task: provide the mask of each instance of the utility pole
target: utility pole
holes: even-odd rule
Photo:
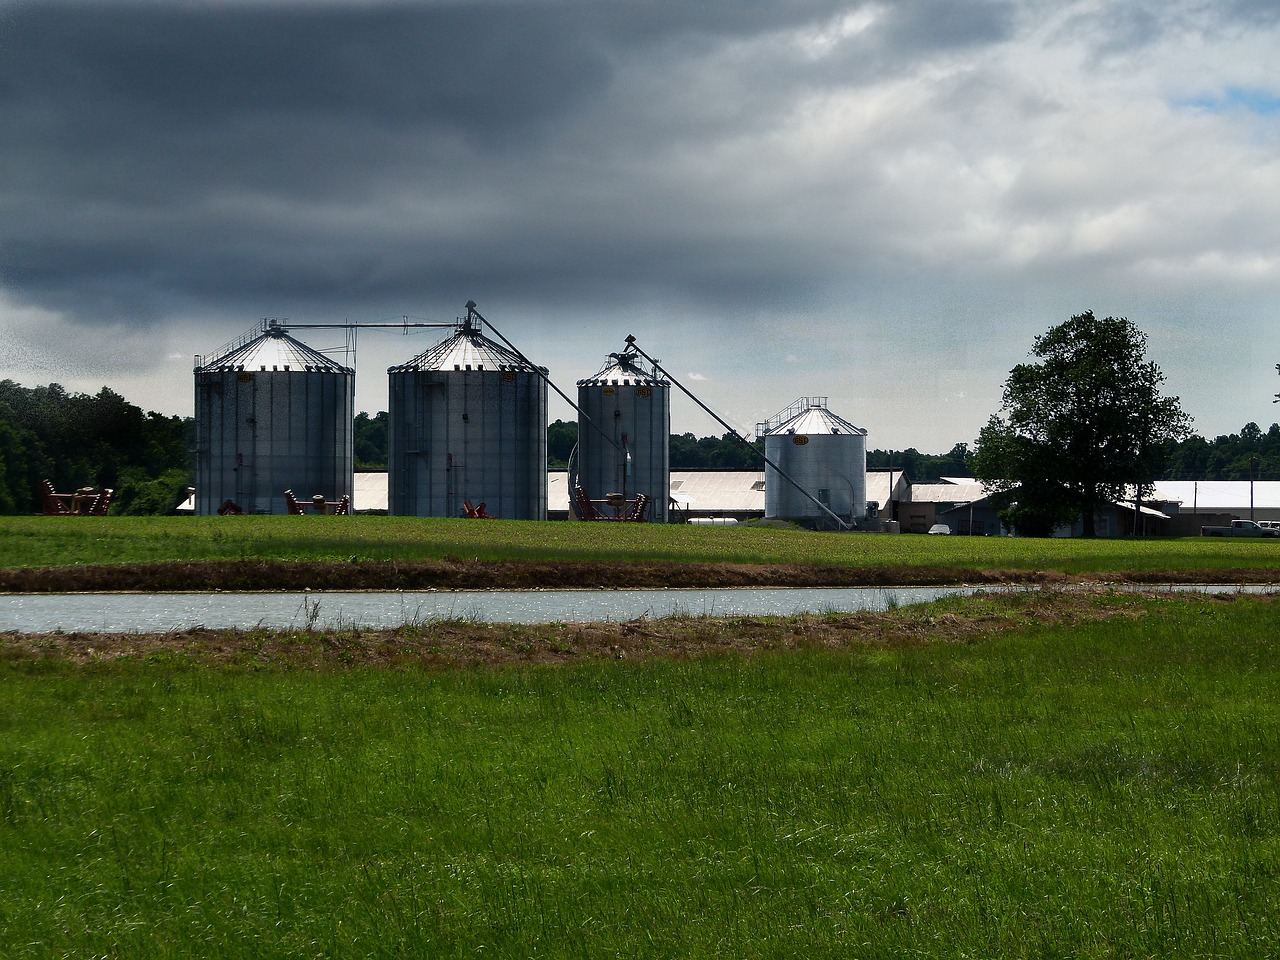
[[[1249,517],[1252,522],[1254,519],[1254,492],[1255,470],[1255,458],[1252,454],[1250,457],[1250,513]]]

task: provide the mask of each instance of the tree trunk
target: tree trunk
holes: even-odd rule
[[[1082,512],[1082,536],[1085,538],[1096,538],[1096,500],[1091,498],[1086,500]]]

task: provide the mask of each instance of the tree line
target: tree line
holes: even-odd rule
[[[39,483],[48,478],[60,492],[86,486],[115,488],[114,514],[163,514],[173,512],[193,480],[193,419],[145,412],[105,386],[96,395],[70,393],[57,383],[31,388],[0,380],[0,514],[27,514],[40,511]],[[1150,479],[1243,480],[1280,479],[1280,424],[1274,423],[1265,431],[1251,421],[1237,433],[1209,439],[1195,435],[1161,438],[1141,472]],[[1024,444],[1024,452],[1037,449],[1030,435],[1020,436],[1011,430],[1008,408],[985,427],[976,449],[959,442],[946,454],[925,454],[915,449],[867,451],[868,469],[903,471],[913,482],[930,483],[948,476],[1014,475],[1019,462],[999,460],[1000,444]],[[673,470],[761,470],[762,441],[743,442],[734,432],[700,438],[689,432],[670,435],[670,463]],[[387,469],[388,414],[384,411],[371,415],[362,411],[355,417],[353,435],[357,471]],[[548,467],[564,467],[577,438],[577,422],[557,420],[548,426]],[[1124,320],[1118,332],[1129,349],[1125,356],[1155,378],[1159,372],[1143,367],[1141,335]],[[1054,476],[1063,463],[1032,460],[1022,465],[1033,475]],[[1030,484],[1010,482],[1010,504],[1025,503]],[[1082,350],[1090,332],[1079,325],[1065,344]],[[1133,446],[1132,422],[1121,417],[1119,434],[1126,444]],[[1055,367],[1054,376],[1069,385],[1073,375]],[[1173,418],[1176,426],[1185,427],[1185,420]],[[1007,399],[1018,401],[1016,390]],[[1053,344],[1041,343],[1046,353]]]
[[[745,441],[735,433],[727,432],[719,437],[699,437],[687,432],[682,434],[671,434],[669,438],[669,463],[672,470],[715,470],[736,471],[761,469],[762,441]],[[551,469],[566,467],[572,450],[578,439],[578,424],[573,421],[556,420],[548,427],[548,465]]]
[[[1280,424],[1273,423],[1265,433],[1254,423],[1247,423],[1238,434],[1221,435],[1211,440],[1195,435],[1171,444],[1166,462],[1157,479],[1235,480],[1280,478]],[[670,463],[673,470],[759,470],[762,463],[756,451],[763,452],[763,442],[752,441],[749,449],[734,433],[699,438],[690,432],[670,435]],[[946,477],[973,477],[973,447],[961,441],[945,454],[925,454],[913,447],[900,450],[873,449],[867,452],[867,469],[902,471],[915,483],[935,483]],[[355,468],[360,471],[386,471],[388,414],[384,410],[372,416],[362,411],[354,420]],[[548,426],[548,467],[553,469],[566,467],[579,430],[575,421],[556,420]]]
[[[110,512],[126,514],[161,514],[171,512],[184,497],[191,479],[190,454],[193,438],[190,419],[145,412],[105,386],[97,395],[70,393],[57,383],[28,389],[10,380],[0,381],[0,514],[30,514],[41,510],[40,483],[47,478],[58,491],[70,491],[86,486],[116,490]]]
[[[671,470],[751,471],[764,469],[764,444],[762,440],[744,442],[736,433],[727,432],[718,437],[711,436],[699,438],[692,433],[670,434],[669,447],[669,461]],[[946,454],[938,455],[924,454],[914,448],[892,451],[875,449],[867,452],[867,468],[874,470],[893,470],[903,472],[914,482],[931,483],[948,476],[968,476],[970,451],[966,443],[958,443]],[[578,435],[577,422],[557,420],[548,427],[548,460],[550,468],[565,467]]]
[[[1254,421],[1245,425],[1238,434],[1220,435],[1211,441],[1195,435],[1173,445],[1164,469],[1164,479],[1211,480],[1280,480],[1280,424],[1272,423],[1265,433]]]

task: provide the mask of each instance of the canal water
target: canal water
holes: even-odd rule
[[[728,617],[878,611],[958,595],[1036,588],[952,586],[948,587],[660,590],[258,593],[137,593],[0,595],[0,632],[166,632],[191,628],[296,629],[392,628],[403,625],[453,619],[499,623],[600,622],[681,616]],[[1199,585],[1168,585],[1156,588],[1149,585],[1132,589],[1209,592],[1278,592],[1277,586]]]
[[[676,616],[746,616],[882,610],[985,589],[974,587],[869,588],[556,591],[231,593],[0,595],[0,631],[37,632],[165,632],[196,627],[294,629],[386,628],[450,619],[500,623],[526,623],[615,621]]]

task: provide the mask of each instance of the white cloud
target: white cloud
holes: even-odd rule
[[[6,332],[0,339],[0,379],[10,379],[27,387],[58,383],[70,391],[95,394],[106,386],[142,407],[170,414],[190,414],[193,355],[174,348],[198,341],[199,328],[182,323],[159,331],[121,323],[96,323],[24,303],[10,292],[0,289],[0,328]]]
[[[792,41],[805,57],[816,60],[828,57],[847,41],[865,33],[881,19],[885,8],[876,4],[869,4],[850,11],[842,11],[821,26],[801,28],[795,32]]]

